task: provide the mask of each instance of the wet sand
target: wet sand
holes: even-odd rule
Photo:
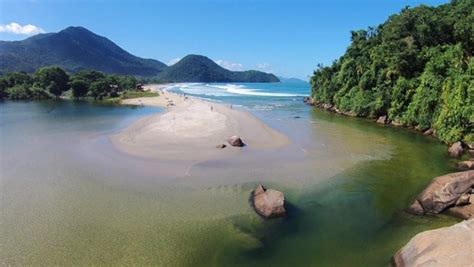
[[[176,94],[166,91],[166,85],[152,85],[145,89],[158,92],[161,96],[124,100],[122,104],[134,105],[157,106],[166,108],[166,112],[142,118],[120,132],[111,136],[110,139],[115,148],[122,152],[139,157],[164,160],[176,160],[196,162],[232,156],[247,151],[251,151],[280,148],[288,144],[288,137],[269,127],[250,113],[224,105]],[[234,135],[239,135],[247,146],[243,148],[232,147],[225,140]],[[226,144],[227,148],[221,149],[215,148],[221,144]]]

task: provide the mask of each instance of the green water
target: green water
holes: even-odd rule
[[[387,266],[393,253],[418,232],[452,224],[454,219],[441,215],[430,217],[415,217],[402,212],[412,199],[433,177],[453,170],[454,163],[446,157],[446,148],[435,140],[400,129],[389,129],[364,120],[343,117],[301,106],[296,109],[302,119],[292,119],[293,109],[276,112],[254,112],[263,120],[289,136],[291,141],[288,147],[273,151],[243,151],[239,158],[198,163],[191,170],[181,170],[178,162],[156,162],[120,154],[110,146],[107,136],[140,117],[159,111],[155,109],[102,106],[85,103],[47,101],[49,102],[0,103],[0,132],[2,196],[1,237],[1,260],[8,265],[105,265],[226,266],[233,265],[256,266]],[[257,216],[248,205],[248,196],[258,181],[287,193],[289,218],[266,221]]]

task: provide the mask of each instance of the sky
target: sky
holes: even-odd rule
[[[439,0],[305,0],[239,0],[173,0],[166,1],[96,0],[0,0],[0,40],[21,40],[38,33],[49,32],[57,32],[69,26],[83,26],[96,33],[110,39],[127,51],[137,56],[156,59],[170,65],[188,54],[199,54],[207,56],[227,68],[234,70],[255,69],[273,73],[285,77],[294,77],[307,80],[318,63],[328,65],[343,54],[350,42],[350,31],[375,26],[382,23],[391,15],[399,12],[403,7],[423,4],[434,6],[448,2]]]

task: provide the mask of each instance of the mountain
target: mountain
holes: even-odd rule
[[[242,71],[231,71],[224,68],[205,56],[197,55],[188,55],[175,64],[163,70],[158,76],[158,80],[165,82],[279,82],[279,79],[275,75],[254,70]]]
[[[303,83],[308,84],[308,81],[303,80],[298,78],[289,78],[278,76],[278,78],[281,82],[288,83]]]
[[[82,27],[69,27],[57,33],[39,34],[21,41],[0,41],[0,73],[4,73],[16,71],[21,71],[32,72],[41,67],[55,65],[61,67],[67,71],[74,72],[84,69],[92,69],[107,73],[137,75],[138,76],[155,76],[162,70],[168,66],[158,60],[140,58],[129,53],[108,39],[98,35]]]

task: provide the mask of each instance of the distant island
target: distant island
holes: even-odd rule
[[[474,62],[473,15],[474,1],[461,0],[434,7],[422,5],[414,8],[405,8],[399,14],[391,16],[387,21],[377,27],[352,32],[351,43],[345,54],[329,66],[318,66],[311,79],[311,95],[313,104],[332,111],[352,116],[378,118],[378,123],[409,127],[423,132],[427,135],[434,135],[446,143],[461,141],[468,143],[474,143],[474,95],[473,84]]]
[[[170,67],[157,60],[137,57],[129,53],[107,38],[98,35],[82,27],[69,27],[57,33],[39,34],[21,41],[0,41],[0,74],[5,74],[13,72],[21,72],[32,73],[43,67],[55,66],[63,69],[69,73],[75,73],[84,70],[96,70],[107,74],[130,75],[151,79],[158,82],[280,82],[275,75],[255,70],[241,71],[232,71],[225,69],[206,57],[197,55],[189,55]]]

